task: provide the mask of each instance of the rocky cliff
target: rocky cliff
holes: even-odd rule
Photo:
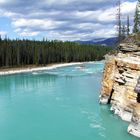
[[[120,119],[130,122],[130,124],[128,128],[127,132],[138,137],[140,137],[140,43],[137,42],[134,35],[133,39],[130,38],[125,40],[121,45],[120,43],[119,49],[117,53],[113,55],[106,55],[106,60],[103,77],[102,84],[102,86],[100,98],[100,103],[105,104],[111,104],[111,106],[110,110],[114,112],[114,114],[116,114],[122,118]]]

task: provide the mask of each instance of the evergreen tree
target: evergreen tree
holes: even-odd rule
[[[129,14],[127,17],[127,36],[129,36],[130,32],[130,25]]]
[[[133,32],[136,33],[140,31],[140,0],[138,0],[136,7],[136,9],[134,19],[134,25]]]
[[[67,42],[57,41],[47,41],[24,40],[26,39],[21,40],[15,39],[17,40],[11,40],[7,38],[4,38],[6,39],[0,41],[0,68],[3,67],[23,66],[26,65],[46,65],[52,63],[70,62],[85,61],[90,61],[99,60],[103,59],[105,54],[109,52],[112,48],[107,46],[95,45],[89,45],[81,44],[73,42],[65,41]]]
[[[121,40],[125,39],[126,35],[126,26],[124,25],[122,25],[121,30]]]

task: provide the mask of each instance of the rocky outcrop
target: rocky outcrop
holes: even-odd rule
[[[110,103],[112,105],[111,106],[110,110],[114,112],[114,114],[116,114],[122,118],[120,119],[130,122],[130,124],[128,128],[127,132],[138,137],[140,137],[140,48],[139,44],[135,43],[126,42],[121,44],[120,44],[118,53],[114,55],[106,55],[106,60],[103,77],[102,84],[102,86],[100,98],[100,103],[106,104]]]

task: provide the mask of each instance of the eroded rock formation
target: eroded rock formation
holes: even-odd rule
[[[114,55],[106,55],[106,60],[103,77],[101,93],[100,98],[100,103],[106,104],[111,103],[111,110],[116,114],[122,118],[122,120],[124,120],[130,122],[130,124],[127,131],[131,134],[140,137],[140,45],[131,41],[132,42],[126,42],[122,44],[120,44],[118,53]]]

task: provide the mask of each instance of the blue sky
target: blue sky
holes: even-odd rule
[[[63,40],[91,40],[97,38],[108,38],[116,35],[116,13],[117,9],[116,8],[116,4],[117,0],[25,0],[0,0],[0,33],[3,37],[6,35],[11,38],[20,38],[39,39],[46,38],[50,40],[54,39]],[[126,20],[127,15],[130,15],[130,19],[132,23],[137,0],[123,0],[121,5],[122,9],[122,16],[124,24]],[[133,25],[131,24],[131,29]]]

